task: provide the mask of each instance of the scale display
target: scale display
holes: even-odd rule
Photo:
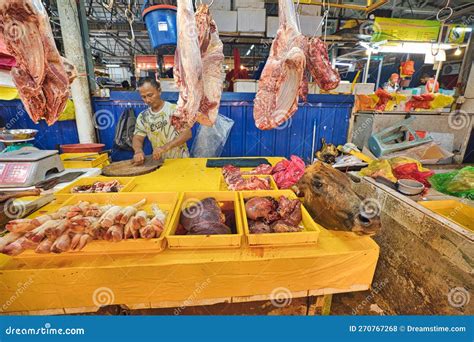
[[[8,164],[0,164],[1,176],[0,183],[5,184],[21,184],[25,183],[32,169],[33,163],[10,163]]]

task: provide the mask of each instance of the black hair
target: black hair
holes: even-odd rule
[[[142,87],[145,83],[149,83],[155,88],[158,90],[161,90],[161,86],[159,80],[158,82],[155,78],[149,77],[143,77],[145,78],[140,78],[138,82],[137,87],[138,88]]]

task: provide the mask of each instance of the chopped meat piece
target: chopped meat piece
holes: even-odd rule
[[[247,217],[251,220],[263,219],[269,216],[272,212],[276,210],[276,207],[273,198],[267,197],[253,197],[246,202],[245,206]]]
[[[263,222],[257,221],[253,221],[249,220],[249,230],[251,234],[257,234],[270,233],[272,232],[271,227],[267,224]]]

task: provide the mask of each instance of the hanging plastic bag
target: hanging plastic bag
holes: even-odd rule
[[[191,148],[191,156],[198,158],[220,157],[234,123],[232,119],[219,114],[213,127],[210,127],[199,125],[196,136]]]
[[[119,119],[115,132],[114,143],[117,148],[121,150],[126,150],[131,151],[133,150],[132,143],[133,138],[135,129],[136,121],[134,110],[131,108],[127,108],[122,114]]]

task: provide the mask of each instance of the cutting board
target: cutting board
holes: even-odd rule
[[[133,160],[127,160],[113,163],[107,166],[102,169],[102,173],[104,176],[115,177],[120,177],[137,176],[149,173],[154,171],[164,164],[162,160],[153,160],[152,156],[146,156],[144,165],[137,166],[133,164]]]

